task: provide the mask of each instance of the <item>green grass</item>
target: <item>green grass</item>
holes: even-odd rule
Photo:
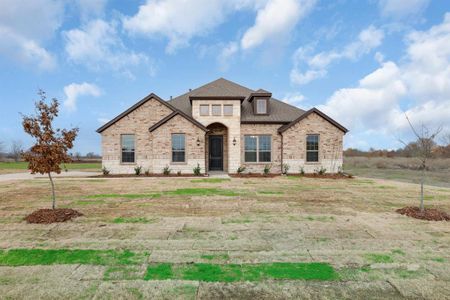
[[[230,181],[230,179],[224,178],[206,178],[204,179],[199,179],[191,180],[192,183],[220,183],[228,181]]]
[[[118,217],[113,220],[113,223],[119,224],[124,223],[142,223],[147,224],[154,223],[158,220],[154,219],[148,219],[144,217]]]
[[[369,262],[374,263],[392,263],[394,262],[391,256],[390,256],[386,254],[368,253],[369,254],[365,254],[365,257]]]
[[[96,169],[101,170],[101,163],[70,163],[65,165],[68,170],[75,170],[92,169]],[[27,170],[28,166],[28,162],[0,162],[0,169],[22,170]],[[64,165],[61,165],[61,167],[64,171]]]
[[[105,204],[105,201],[103,200],[80,200],[75,202],[75,205],[88,205],[101,204]]]
[[[437,257],[429,259],[433,261],[435,262],[437,262],[444,263],[446,260],[444,258],[440,257]]]
[[[84,250],[78,249],[74,250],[64,249],[12,249],[10,250],[0,250],[0,265],[5,266],[19,266],[42,265],[67,264],[109,265],[125,265],[134,264],[143,259],[143,255],[126,250],[122,251],[110,250]]]
[[[210,260],[228,260],[230,258],[228,254],[224,253],[226,254],[207,254],[199,256],[203,259]]]
[[[223,264],[196,263],[192,264],[173,264],[163,263],[161,264],[153,264],[148,267],[145,279],[146,280],[175,279],[214,282],[254,281],[258,281],[270,279],[281,280],[334,280],[338,279],[338,275],[335,271],[332,266],[327,263],[272,263],[250,264]]]
[[[308,216],[304,219],[311,221],[318,221],[322,222],[335,221],[335,217],[333,216]]]
[[[393,254],[396,254],[404,256],[406,255],[405,252],[400,249],[395,249],[391,251]]]

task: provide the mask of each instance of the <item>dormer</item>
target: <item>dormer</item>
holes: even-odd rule
[[[253,108],[253,111],[255,115],[268,115],[270,111],[270,99],[272,95],[272,93],[262,89],[260,89],[250,94],[248,100],[252,104]]]

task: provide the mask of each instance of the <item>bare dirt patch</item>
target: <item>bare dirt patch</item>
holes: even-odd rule
[[[405,208],[397,209],[396,212],[397,212],[403,215],[404,215],[418,219],[421,219],[431,221],[450,221],[450,215],[444,212],[437,209],[429,208],[425,208],[423,212],[421,212],[419,207],[403,207]]]
[[[65,209],[61,208],[59,209],[40,209],[32,213],[24,218],[28,223],[47,224],[55,223],[60,222],[65,222],[77,217],[84,215],[76,210],[70,209]]]

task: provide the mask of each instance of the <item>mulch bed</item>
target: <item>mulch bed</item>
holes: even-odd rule
[[[260,173],[246,173],[244,174],[229,174],[230,177],[239,178],[271,178],[276,177],[281,175],[279,174],[269,174],[265,175]]]
[[[91,178],[122,178],[126,177],[130,178],[149,177],[196,177],[201,178],[206,176],[202,174],[198,176],[193,174],[183,174],[179,175],[175,173],[173,174],[166,175],[159,173],[155,174],[150,174],[146,175],[144,174],[139,175],[131,174],[114,174],[104,175],[100,175],[88,176]]]
[[[424,212],[420,212],[420,208],[418,207],[405,207],[403,208],[395,210],[400,214],[404,215],[418,219],[421,219],[431,221],[450,221],[450,215],[444,212],[437,209],[429,208],[424,208]]]
[[[28,223],[49,224],[59,222],[65,222],[72,219],[84,215],[76,210],[70,209],[60,209],[40,209],[35,211],[29,215],[24,218]]]

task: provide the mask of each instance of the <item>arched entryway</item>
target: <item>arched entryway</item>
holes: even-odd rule
[[[206,168],[208,172],[213,171],[219,171],[228,172],[228,130],[226,126],[221,123],[215,122],[206,127],[209,130],[206,135],[206,145],[205,149],[206,153]]]

